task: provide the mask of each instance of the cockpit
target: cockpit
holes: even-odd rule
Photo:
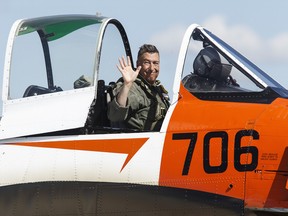
[[[200,27],[201,28],[196,28],[190,36],[185,55],[185,59],[183,62],[182,75],[181,79],[184,86],[189,92],[200,99],[207,100],[235,101],[244,102],[257,102],[262,101],[263,97],[272,89],[284,97],[287,97],[287,92],[284,88],[251,62],[227,44],[207,30]]]
[[[15,22],[10,32],[6,54],[2,98],[4,102],[1,125],[6,129],[2,131],[2,137],[26,136],[32,134],[41,134],[54,133],[65,134],[69,133],[76,134],[91,132],[91,125],[102,127],[109,126],[104,112],[107,105],[107,100],[112,97],[111,90],[113,84],[120,76],[115,65],[118,61],[119,56],[129,55],[133,61],[129,42],[125,31],[121,23],[117,19],[90,15],[61,15],[50,17],[43,17],[32,19],[19,20]],[[18,125],[21,130],[15,130],[11,124],[15,118],[15,108],[19,117]],[[96,110],[90,111],[97,106]]]

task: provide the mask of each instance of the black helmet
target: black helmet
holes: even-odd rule
[[[214,48],[210,47],[204,47],[206,48],[202,49],[196,57],[193,64],[194,73],[202,77],[214,79],[218,81],[222,81],[226,80],[229,75],[231,71],[232,66],[227,64],[223,64],[221,63],[221,59],[219,54]]]

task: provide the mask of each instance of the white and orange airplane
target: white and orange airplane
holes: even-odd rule
[[[115,67],[119,56],[132,56],[128,39],[122,24],[117,19],[88,15],[63,15],[19,20],[14,23],[9,34],[5,59],[2,96],[3,109],[0,127],[0,215],[59,215],[198,215],[288,215],[288,91],[248,60],[208,30],[196,24],[189,26],[183,38],[175,74],[171,104],[160,131],[140,131],[111,127],[106,114],[107,104],[112,96],[113,83],[120,77]]]

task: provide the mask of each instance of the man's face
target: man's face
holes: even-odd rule
[[[151,53],[145,52],[137,61],[137,67],[140,66],[142,67],[139,73],[140,73],[143,78],[148,82],[151,84],[154,84],[159,74],[160,64],[159,54],[157,53]]]

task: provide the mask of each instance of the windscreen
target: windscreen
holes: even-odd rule
[[[216,36],[210,32],[206,30],[204,31],[223,47],[227,50],[239,60],[240,60],[242,64],[250,70],[259,78],[265,83],[269,86],[272,87],[283,88],[282,86],[267,74],[254,64],[245,57],[238,52],[226,43]]]

